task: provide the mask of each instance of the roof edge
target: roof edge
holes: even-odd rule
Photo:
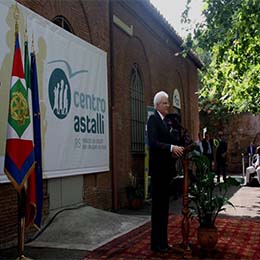
[[[166,19],[160,12],[150,1],[151,0],[143,0],[139,2],[154,16],[154,17],[159,23],[167,32],[177,44],[181,49],[183,49],[182,44],[183,46],[184,41],[180,35],[177,32],[172,25],[170,25],[168,21]],[[203,62],[201,60],[196,53],[192,50],[191,50],[189,51],[188,51],[187,55],[191,60],[197,68],[202,69],[204,66]]]

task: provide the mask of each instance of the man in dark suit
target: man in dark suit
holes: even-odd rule
[[[168,234],[167,230],[168,226],[169,200],[169,188],[172,172],[172,157],[180,157],[183,153],[184,148],[176,145],[174,145],[174,140],[164,119],[169,111],[168,93],[161,91],[154,96],[154,107],[156,110],[154,114],[150,116],[147,125],[148,129],[149,151],[149,172],[151,176],[152,194],[152,207],[151,220],[152,224],[151,237],[151,250],[158,252],[167,252],[170,247],[168,243]]]
[[[250,156],[254,155],[256,151],[256,148],[253,142],[251,142],[249,146],[247,148],[247,154]]]
[[[212,172],[212,165],[213,155],[213,151],[212,147],[213,147],[210,141],[209,134],[207,131],[205,134],[205,138],[202,140],[203,154],[208,157],[210,164],[210,169]]]
[[[223,180],[226,181],[226,166],[227,148],[227,143],[224,139],[224,135],[223,131],[220,130],[218,133],[218,137],[219,143],[216,149],[216,153],[217,173],[217,181],[220,182],[220,176],[222,173],[223,177]]]

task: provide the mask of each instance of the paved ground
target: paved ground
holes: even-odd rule
[[[131,210],[121,210],[118,214],[96,209],[91,207],[82,205],[74,209],[62,211],[61,213],[54,212],[46,219],[45,223],[48,227],[44,231],[39,237],[25,247],[25,255],[31,259],[44,260],[66,259],[71,260],[78,260],[83,258],[86,254],[86,250],[92,250],[125,233],[141,225],[150,220],[150,204],[148,201],[142,209],[137,211]],[[229,206],[224,214],[232,216],[236,216],[258,218],[260,217],[260,187],[250,187],[242,186],[231,189],[228,194],[232,203],[235,205],[235,209]],[[0,250],[0,260],[16,259],[17,255],[17,247],[4,250]],[[171,199],[171,212],[181,215],[182,205],[182,198],[180,197],[176,200]],[[52,217],[56,214],[55,218]]]
[[[46,247],[59,248],[83,250],[87,250],[91,251],[119,236],[149,221],[149,216],[143,216],[125,215],[117,214],[101,210],[85,205],[74,210],[64,211],[57,216],[52,223],[37,239],[27,245],[35,247]]]
[[[226,215],[235,216],[247,217],[256,218],[254,217],[260,218],[260,187],[251,187],[245,186],[237,189],[232,189],[233,193],[230,193],[230,200],[236,208],[229,207],[231,206],[228,207],[226,212],[222,213]]]

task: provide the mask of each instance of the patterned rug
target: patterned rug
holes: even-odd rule
[[[246,259],[251,260],[256,259],[260,259],[260,220],[258,219],[239,218],[229,217],[219,217],[216,223],[219,238],[215,249],[209,253],[201,250],[197,243],[197,232],[198,222],[194,219],[190,224],[189,240],[190,244],[190,251],[185,251],[179,250],[182,239],[181,226],[182,216],[171,215],[169,219],[169,242],[174,246],[172,250],[165,254],[155,253],[150,250],[150,222],[126,234],[87,254],[84,260],[100,260],[104,259],[117,260],[139,260],[180,259]]]

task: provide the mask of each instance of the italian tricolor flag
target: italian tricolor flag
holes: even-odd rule
[[[9,102],[9,108],[7,132],[6,149],[5,162],[4,171],[18,192],[20,192],[30,174],[34,169],[34,162],[33,135],[33,128],[30,115],[31,112],[29,107],[28,98],[28,94],[25,82],[19,39],[18,33],[16,33],[15,40],[15,46],[13,64],[11,82]]]

